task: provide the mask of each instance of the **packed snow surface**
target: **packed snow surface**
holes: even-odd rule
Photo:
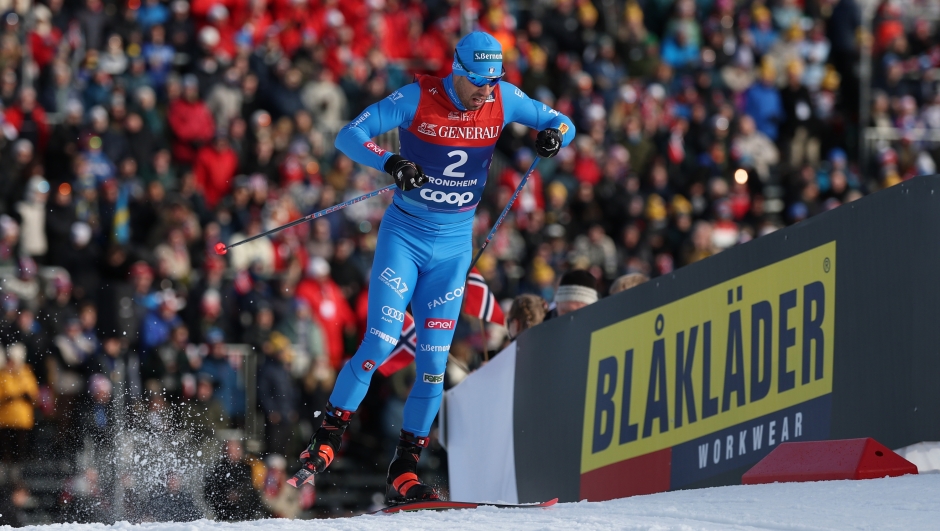
[[[439,512],[424,512],[389,515],[366,515],[343,519],[295,521],[273,519],[239,523],[221,523],[204,520],[188,523],[152,523],[136,525],[121,523],[110,526],[98,524],[60,524],[36,527],[34,531],[248,531],[399,530],[420,531],[493,530],[701,530],[724,529],[747,530],[848,530],[868,529],[940,530],[940,473],[861,481],[841,481],[739,486],[673,492],[602,502],[564,503],[548,509],[498,509],[492,508]]]

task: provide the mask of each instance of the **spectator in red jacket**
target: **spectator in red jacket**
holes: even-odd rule
[[[36,91],[31,87],[26,86],[20,89],[19,96],[15,104],[5,110],[5,119],[17,132],[20,138],[28,139],[37,147],[39,152],[44,152],[49,135],[49,130],[45,110],[38,104]]]
[[[231,147],[228,139],[223,133],[215,136],[213,141],[198,150],[194,164],[194,170],[195,184],[202,194],[208,208],[212,211],[220,200],[231,192],[235,174],[239,164],[238,156]]]
[[[312,257],[308,265],[306,277],[298,285],[296,295],[300,298],[306,300],[315,316],[322,325],[327,341],[327,350],[331,366],[337,370],[341,370],[344,359],[344,334],[355,334],[356,317],[338,285],[330,278],[330,264],[321,257]]]
[[[207,106],[199,99],[198,81],[195,75],[190,74],[183,77],[183,92],[182,97],[174,100],[168,105],[167,118],[173,137],[172,153],[176,162],[182,165],[193,164],[197,152],[202,145],[212,139],[215,131],[215,124],[211,113]]]

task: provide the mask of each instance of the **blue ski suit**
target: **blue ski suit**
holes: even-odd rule
[[[376,251],[371,271],[366,332],[358,351],[340,373],[329,401],[333,406],[355,412],[366,393],[374,370],[389,356],[400,338],[406,306],[411,302],[417,334],[416,362],[417,378],[405,405],[403,429],[417,436],[426,437],[441,403],[446,362],[461,306],[467,272],[472,258],[472,227],[474,212],[484,188],[496,141],[507,123],[517,122],[537,130],[556,127],[563,132],[563,145],[568,145],[576,132],[572,121],[558,112],[528,97],[518,88],[502,80],[484,105],[478,111],[467,111],[458,99],[451,75],[445,78],[424,76],[369,107],[337,134],[336,147],[356,162],[384,171],[384,163],[392,155],[370,139],[397,126],[400,134],[401,156],[420,165],[430,182],[410,192],[398,190],[380,225]]]

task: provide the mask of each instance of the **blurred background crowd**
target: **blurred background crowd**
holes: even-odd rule
[[[367,107],[420,74],[448,75],[455,41],[471,28],[489,31],[503,44],[506,80],[574,119],[579,135],[558,157],[541,161],[478,268],[503,306],[525,293],[553,301],[560,277],[571,270],[588,270],[602,295],[621,274],[657,276],[914,176],[934,173],[940,145],[940,6],[928,0],[321,0],[0,0],[0,344],[4,353],[0,377],[0,514],[23,521],[137,519],[316,515],[355,506],[384,488],[384,474],[412,376],[405,371],[376,379],[331,475],[317,493],[282,488],[346,357],[355,352],[365,325],[367,284],[379,221],[391,198],[381,196],[216,256],[212,247],[245,238],[389,183],[389,177],[351,162],[332,146],[337,130]],[[146,462],[156,433],[200,450],[190,458],[209,472],[198,480],[158,471],[161,487],[125,506],[131,465],[118,469],[103,458],[122,439]],[[475,229],[480,244],[532,160],[534,131],[510,126],[500,139]],[[468,371],[506,340],[505,330],[461,321],[451,354]],[[439,448],[421,464],[445,486],[445,455]],[[105,502],[109,510],[68,511],[70,499]],[[396,130],[376,139],[384,148],[397,149]],[[164,508],[186,497],[175,514]]]

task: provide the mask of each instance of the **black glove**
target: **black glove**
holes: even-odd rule
[[[559,129],[553,128],[546,128],[538,133],[535,145],[538,156],[542,158],[550,158],[556,155],[561,148],[562,140],[562,135]]]
[[[399,155],[395,154],[390,157],[386,162],[384,166],[386,172],[390,174],[394,179],[396,184],[401,190],[406,192],[421,187],[429,181],[428,177],[424,173],[420,166],[413,162],[405,159]]]

